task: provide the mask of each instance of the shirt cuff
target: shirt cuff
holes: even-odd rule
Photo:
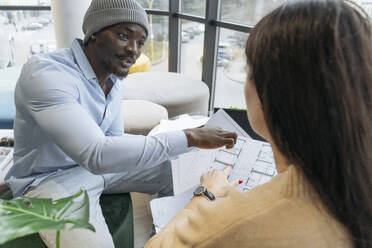
[[[178,155],[189,151],[191,149],[188,147],[188,143],[186,135],[183,131],[173,131],[167,133],[169,145],[169,153],[170,157],[173,157]]]

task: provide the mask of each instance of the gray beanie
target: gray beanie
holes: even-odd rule
[[[133,0],[92,0],[92,1],[85,15],[82,28],[85,35],[84,42],[85,43],[88,41],[90,36],[106,27],[117,24],[122,23],[134,23],[142,26],[148,35],[149,25],[147,15],[145,11],[140,4]]]

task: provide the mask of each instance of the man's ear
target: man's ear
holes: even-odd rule
[[[92,44],[96,42],[97,38],[93,33],[89,38],[85,44],[85,46],[91,45]]]

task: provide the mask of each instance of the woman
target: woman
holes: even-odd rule
[[[301,1],[290,1],[275,10],[262,19],[251,32],[246,47],[248,77],[245,90],[248,118],[254,130],[269,141],[273,150],[278,174],[273,180],[246,193],[239,193],[233,187],[236,183],[227,183],[228,169],[223,172],[215,171],[208,173],[201,178],[201,183],[219,199],[210,202],[203,197],[194,197],[190,204],[173,219],[162,231],[151,239],[146,247],[372,247],[372,112],[372,40],[370,23],[361,10],[350,2],[339,0],[305,0]]]

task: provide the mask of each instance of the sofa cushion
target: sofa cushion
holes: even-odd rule
[[[162,119],[168,119],[168,112],[164,107],[154,103],[148,101],[140,100],[122,100],[122,107],[124,123],[124,128],[126,133],[133,134],[146,135],[150,132],[152,128],[159,124]]]
[[[164,106],[167,110],[170,118],[183,114],[190,113],[205,115],[207,116],[209,96],[209,90],[206,84],[200,80],[188,77],[182,74],[169,72],[142,72],[142,73],[129,74],[124,83],[123,94],[125,100],[131,100],[135,99],[146,100]]]

